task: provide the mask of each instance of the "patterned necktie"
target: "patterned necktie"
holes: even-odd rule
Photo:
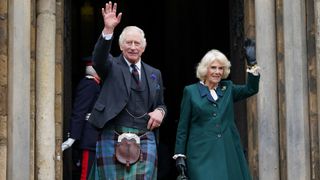
[[[132,69],[132,72],[131,72],[136,83],[139,85],[140,82],[139,77],[139,73],[137,69],[135,64],[132,64],[130,65]]]

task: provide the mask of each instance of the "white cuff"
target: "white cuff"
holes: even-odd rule
[[[110,40],[112,38],[113,34],[105,34],[103,31],[102,33],[102,37],[106,40]]]
[[[186,159],[186,156],[182,154],[175,154],[173,157],[174,161],[175,160],[179,157],[182,157]]]
[[[261,68],[259,66],[255,65],[249,68],[247,68],[247,72],[253,74],[254,76],[258,76],[259,74],[259,72]]]

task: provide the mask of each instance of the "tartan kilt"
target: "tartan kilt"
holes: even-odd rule
[[[115,146],[117,142],[118,135],[114,129],[108,128],[104,128],[97,142],[96,149],[96,160],[91,170],[89,178],[91,180],[157,180],[157,149],[155,135],[153,131],[147,131],[144,135],[140,136],[140,145],[142,153],[142,160],[138,160],[135,164],[131,165],[129,171],[124,165],[119,163],[115,158]],[[122,127],[116,131],[118,132],[122,132],[141,133],[137,129]]]

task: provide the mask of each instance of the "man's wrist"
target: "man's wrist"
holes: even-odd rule
[[[159,107],[160,108],[156,108],[156,110],[159,110],[164,118],[165,114],[165,110],[164,109]]]
[[[102,30],[102,35],[103,39],[108,40],[110,40],[112,38],[113,34],[108,34],[103,31]]]

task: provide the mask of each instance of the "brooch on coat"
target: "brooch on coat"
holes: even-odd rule
[[[153,73],[152,72],[151,76],[150,76],[153,81],[157,80],[157,76]]]
[[[157,77],[153,72],[150,77],[153,81],[157,81]],[[156,89],[160,89],[160,85],[157,83],[155,86]]]

